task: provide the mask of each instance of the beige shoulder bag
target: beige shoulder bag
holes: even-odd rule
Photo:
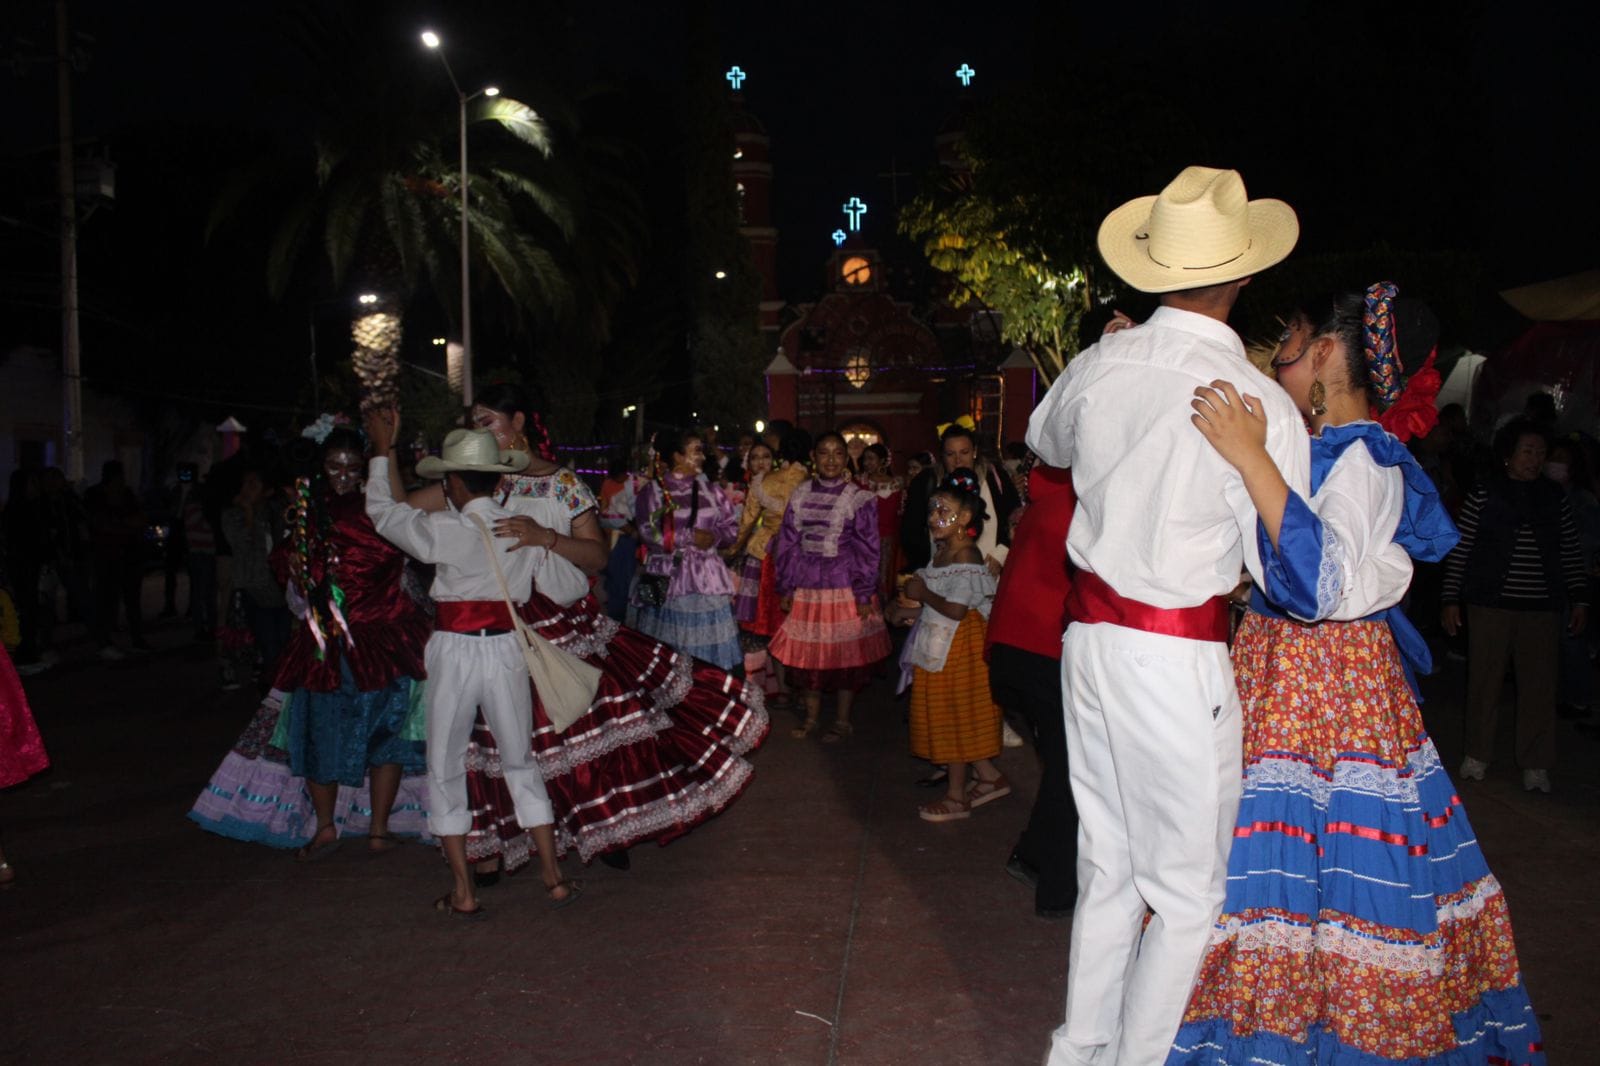
[[[523,620],[510,596],[507,582],[499,561],[499,554],[487,526],[479,516],[475,514],[470,516],[479,529],[500,585],[514,627],[520,638],[523,655],[535,688],[546,715],[557,733],[562,733],[588,710],[597,692],[601,670],[540,636]]]

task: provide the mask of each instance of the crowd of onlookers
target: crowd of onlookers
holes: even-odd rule
[[[99,657],[113,661],[147,649],[142,594],[146,574],[162,572],[162,619],[185,614],[198,641],[217,643],[223,684],[229,688],[269,675],[292,625],[283,584],[267,562],[270,549],[284,536],[283,515],[291,500],[293,459],[242,453],[202,474],[192,465],[179,466],[172,484],[142,498],[113,460],[81,495],[56,467],[11,472],[0,540],[0,601],[6,642],[21,675],[39,674],[61,660],[64,622],[79,624]],[[1522,414],[1485,433],[1470,425],[1460,404],[1443,407],[1437,428],[1411,446],[1463,530],[1464,542],[1442,565],[1419,565],[1407,611],[1425,631],[1443,640],[1451,656],[1471,663],[1466,777],[1479,776],[1489,761],[1496,703],[1508,664],[1518,681],[1518,756],[1522,766],[1548,765],[1555,716],[1586,719],[1593,703],[1593,644],[1582,623],[1600,568],[1599,442],[1582,434],[1558,434],[1552,396],[1537,391]],[[883,442],[854,434],[843,436],[846,476],[877,499],[877,603],[889,608],[909,575],[928,565],[935,546],[925,521],[930,498],[948,472],[972,469],[987,518],[974,546],[996,576],[1005,562],[1027,475],[1026,450],[1013,442],[998,459],[984,456],[969,425],[942,428],[934,449],[895,456]],[[778,421],[723,448],[710,426],[690,431],[699,444],[699,473],[731,512],[729,534],[710,549],[729,567],[730,609],[738,628],[737,665],[761,680],[779,706],[790,697],[781,665],[765,653],[779,620],[761,596],[764,563],[794,484],[813,470],[813,440],[804,430]],[[653,555],[642,541],[636,508],[651,483],[648,449],[616,455],[597,491],[612,553],[595,591],[613,617],[638,623],[639,566]],[[1007,724],[1006,744],[1021,743]]]

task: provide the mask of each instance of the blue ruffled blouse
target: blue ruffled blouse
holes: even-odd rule
[[[1274,547],[1259,519],[1256,532],[1265,586],[1252,590],[1251,609],[1266,616],[1315,622],[1326,618],[1338,601],[1337,588],[1330,590],[1330,578],[1337,579],[1339,565],[1330,552],[1335,539],[1308,501],[1291,490],[1281,525],[1278,546]],[[1345,451],[1359,440],[1377,467],[1398,467],[1403,479],[1403,507],[1393,538],[1415,561],[1439,562],[1459,541],[1459,534],[1430,478],[1400,441],[1371,421],[1324,428],[1321,434],[1310,438],[1311,470],[1310,486],[1313,499]],[[1431,654],[1424,638],[1397,604],[1362,619],[1388,623],[1397,645],[1413,692],[1417,692],[1416,676],[1432,672]]]

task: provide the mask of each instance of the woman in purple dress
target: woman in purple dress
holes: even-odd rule
[[[720,486],[713,484],[701,471],[705,461],[705,445],[697,432],[685,430],[669,436],[663,457],[668,467],[638,493],[635,512],[636,524],[647,550],[639,583],[666,578],[665,598],[652,603],[650,596],[636,596],[634,626],[685,654],[730,670],[743,663],[731,601],[735,589],[732,575],[718,550],[733,543],[738,533],[738,515]]]
[[[833,744],[854,733],[850,715],[855,693],[866,685],[878,664],[889,655],[890,643],[877,598],[880,545],[877,497],[848,478],[846,444],[840,433],[826,432],[817,437],[812,456],[816,475],[800,484],[791,495],[773,551],[777,587],[786,616],[768,650],[786,669],[791,686],[804,692],[805,720],[791,735],[802,739],[817,730],[823,692],[837,692],[837,716],[822,738]]]

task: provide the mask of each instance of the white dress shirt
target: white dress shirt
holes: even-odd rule
[[[471,516],[478,516],[492,532],[495,522],[515,514],[486,496],[470,500],[462,511],[426,512],[392,498],[387,457],[370,459],[366,490],[368,514],[381,535],[419,561],[436,567],[430,594],[435,601],[504,601],[497,575],[490,563],[480,531]],[[545,553],[545,548],[519,548],[508,538],[494,538],[512,601],[521,604],[528,599],[535,572]]]
[[[1257,517],[1239,473],[1214,450],[1190,421],[1194,388],[1222,378],[1262,400],[1268,421],[1266,448],[1292,489],[1307,496],[1310,449],[1303,419],[1283,389],[1249,364],[1239,337],[1224,322],[1163,305],[1142,325],[1108,335],[1074,359],[1030,418],[1026,442],[1045,464],[1071,468],[1078,502],[1067,540],[1072,563],[1097,575],[1122,596],[1160,608],[1190,607],[1233,590],[1245,565],[1259,584],[1260,567],[1255,538]]]

